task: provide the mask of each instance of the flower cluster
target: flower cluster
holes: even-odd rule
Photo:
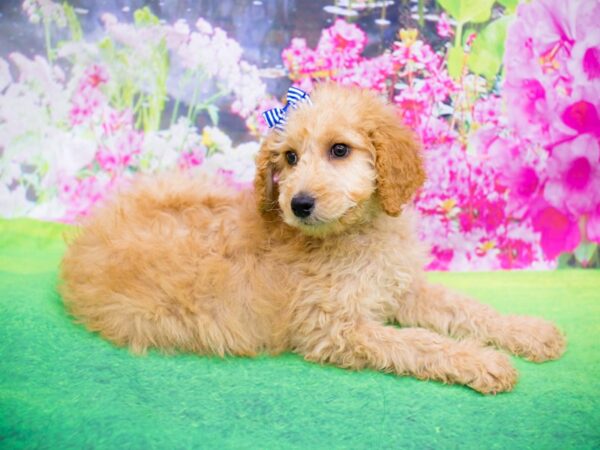
[[[352,84],[382,92],[386,91],[386,82],[394,71],[394,65],[391,56],[388,52],[374,58],[369,59],[362,56],[367,40],[366,34],[358,27],[338,18],[332,27],[323,30],[322,34],[317,46],[314,50],[308,47],[305,39],[299,38],[292,39],[290,47],[284,50],[282,54],[283,62],[289,73],[290,77],[300,89],[310,91],[317,80],[330,79],[345,85]]]
[[[324,30],[318,46],[312,51],[303,39],[294,39],[282,56],[292,80],[305,88],[324,78],[377,90],[393,101],[403,122],[417,132],[424,146],[429,179],[417,199],[417,205],[424,217],[423,237],[433,243],[432,269],[479,269],[547,267],[562,253],[574,251],[581,242],[600,241],[600,167],[598,139],[600,135],[600,41],[593,25],[600,19],[600,6],[593,2],[577,1],[568,5],[556,0],[540,0],[519,6],[517,17],[509,31],[504,62],[506,79],[500,96],[485,79],[466,71],[456,81],[448,75],[444,56],[419,39],[417,30],[401,30],[392,50],[372,59],[361,56],[366,44],[366,36],[358,27],[339,20],[331,28]],[[438,22],[438,35],[448,37],[454,33],[448,17],[442,14]],[[469,54],[475,35],[466,38],[465,57]]]
[[[589,242],[600,242],[600,35],[596,24],[600,21],[600,3],[581,0],[566,3],[555,0],[541,0],[519,6],[516,19],[508,31],[505,56],[506,78],[503,89],[508,114],[508,130],[492,130],[497,136],[508,135],[496,145],[496,161],[510,191],[510,207],[521,212],[520,218],[531,221],[535,230],[541,234],[541,243],[545,256],[551,260],[563,252],[570,252]],[[586,263],[586,254],[581,254],[581,263]]]
[[[448,270],[553,267],[559,255],[571,251],[581,265],[598,256],[597,244],[600,240],[600,35],[596,29],[600,19],[600,3],[583,0],[538,0],[519,4],[514,20],[496,17],[476,34],[462,26],[473,19],[468,11],[450,10],[436,18],[438,37],[455,40],[436,51],[413,29],[401,29],[393,46],[378,55],[366,57],[367,36],[361,28],[340,19],[323,31],[316,47],[311,49],[303,38],[294,38],[281,55],[293,84],[307,91],[323,79],[374,90],[396,105],[399,119],[415,132],[423,144],[428,180],[415,201],[422,216],[421,236],[432,244],[432,269]],[[86,214],[95,203],[136,173],[173,169],[188,170],[198,166],[222,175],[237,187],[247,186],[253,176],[257,141],[234,147],[230,138],[214,125],[196,129],[196,118],[203,113],[216,125],[223,104],[244,119],[248,130],[257,137],[267,130],[260,113],[277,105],[276,99],[268,96],[257,67],[242,61],[242,48],[222,30],[199,18],[193,26],[180,19],[171,25],[159,20],[147,7],[134,12],[134,23],[121,22],[109,14],[103,15],[105,38],[94,42],[85,39],[73,8],[46,0],[25,0],[22,7],[32,23],[43,23],[47,49],[46,57],[11,54],[8,62],[0,58],[0,150],[4,161],[0,174],[0,215],[21,215],[70,221]],[[68,26],[73,38],[53,48],[52,30]],[[509,21],[503,64],[498,40]],[[170,119],[163,116],[168,101],[172,105]]]
[[[48,47],[48,58],[37,56],[31,59],[15,52],[9,58],[19,78],[13,79],[9,62],[0,58],[0,146],[4,163],[0,173],[0,215],[10,217],[26,215],[51,220],[73,221],[89,212],[94,204],[137,173],[173,169],[188,170],[201,165],[209,171],[220,172],[233,183],[248,183],[258,143],[250,143],[234,147],[230,139],[215,126],[208,126],[199,132],[195,125],[195,116],[204,109],[216,123],[218,108],[215,103],[218,98],[228,96],[234,111],[249,121],[267,96],[257,68],[241,60],[241,47],[221,30],[199,19],[194,32],[181,20],[172,25],[162,23],[146,8],[135,12],[135,24],[119,22],[113,15],[105,14],[103,18],[107,37],[95,43],[76,38],[62,42],[58,49]],[[78,28],[72,10],[48,0],[26,0],[22,6],[34,23],[43,22],[50,47],[52,25],[65,26],[64,18],[69,17],[69,27]],[[178,87],[185,89],[192,85],[193,93],[175,92],[174,96],[191,98],[187,113],[178,114],[179,100],[175,104],[170,125],[164,127],[163,111],[167,97],[167,78],[183,71]],[[61,66],[53,64],[55,58],[61,59]]]
[[[242,60],[242,48],[236,41],[228,37],[222,29],[214,27],[202,18],[198,19],[193,29],[181,18],[172,25],[161,23],[145,9],[138,14],[138,24],[121,23],[111,14],[103,14],[103,20],[107,33],[118,44],[132,50],[128,54],[141,60],[127,66],[136,68],[134,74],[139,75],[143,72],[139,67],[146,67],[151,74],[164,60],[164,56],[156,53],[155,49],[160,49],[164,45],[169,52],[171,69],[173,73],[185,73],[177,81],[174,95],[179,98],[186,97],[191,98],[191,110],[187,117],[191,119],[202,110],[216,112],[215,102],[220,98],[228,95],[232,97],[231,111],[246,119],[257,111],[261,100],[266,97],[266,87],[259,77],[258,68]],[[160,74],[162,84],[166,83],[168,74]],[[148,84],[147,80],[137,80],[138,85]],[[201,96],[208,99],[201,101]],[[118,70],[124,72],[123,67]]]

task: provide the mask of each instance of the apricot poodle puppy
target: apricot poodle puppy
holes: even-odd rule
[[[302,103],[288,113],[284,129],[270,131],[258,154],[254,190],[239,192],[204,174],[175,174],[141,179],[99,209],[85,222],[71,243],[62,264],[61,292],[68,308],[86,326],[116,344],[141,354],[149,348],[217,355],[254,355],[264,352],[274,354],[291,350],[312,361],[354,369],[369,368],[429,380],[463,384],[485,394],[511,390],[518,376],[502,349],[535,362],[557,359],[565,349],[564,337],[554,325],[539,318],[501,315],[492,308],[427,282],[423,269],[428,251],[417,241],[415,218],[409,204],[425,177],[420,151],[411,132],[401,126],[393,109],[370,92],[324,84],[311,93],[312,104]]]

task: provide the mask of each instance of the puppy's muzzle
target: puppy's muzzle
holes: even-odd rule
[[[315,198],[305,193],[299,193],[292,198],[291,203],[291,208],[295,216],[299,218],[305,218],[309,216],[314,209],[315,203]]]

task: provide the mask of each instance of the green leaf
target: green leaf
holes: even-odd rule
[[[63,1],[63,8],[71,35],[71,40],[76,41],[81,41],[83,38],[83,32],[80,23],[76,14],[74,8],[67,3]]]
[[[582,242],[575,250],[574,254],[577,260],[582,266],[586,266],[587,264],[593,257],[597,247],[597,244],[589,242],[587,243]]]
[[[485,77],[491,82],[498,72],[502,64],[504,51],[504,45],[507,27],[512,18],[507,16],[496,20],[487,25],[478,35],[474,41],[471,50],[467,63],[468,67],[472,72]]]
[[[213,125],[217,126],[218,125],[219,117],[219,112],[218,108],[214,105],[209,105],[207,108],[207,112],[213,124]]]
[[[453,79],[457,80],[461,77],[464,65],[464,51],[462,47],[457,47],[453,46],[449,48],[447,55],[447,61],[448,71],[450,75]]]
[[[478,23],[489,20],[494,0],[437,0],[441,7],[457,21],[463,23],[471,22]]]
[[[559,257],[558,259],[558,263],[557,268],[560,269],[566,269],[570,267],[569,264],[571,260],[573,255],[570,253],[562,253]]]
[[[498,0],[499,3],[503,6],[504,6],[507,13],[513,13],[518,5],[519,4],[519,0]]]
[[[137,26],[146,26],[159,25],[160,21],[159,21],[158,17],[153,14],[149,7],[145,7],[139,9],[134,12],[134,21]]]

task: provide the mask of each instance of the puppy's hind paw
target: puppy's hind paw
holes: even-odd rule
[[[505,337],[506,343],[503,347],[515,354],[531,361],[539,363],[560,358],[566,349],[566,339],[559,329],[553,324],[545,320],[533,317],[514,316],[509,318],[511,322],[509,335]]]

